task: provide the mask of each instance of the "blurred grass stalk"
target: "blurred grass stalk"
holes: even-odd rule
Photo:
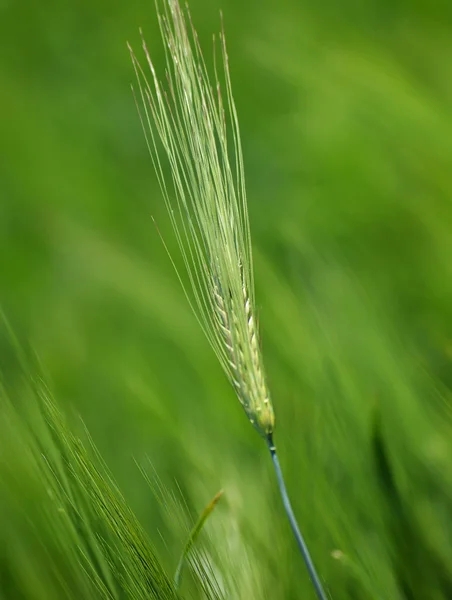
[[[214,56],[214,86],[211,79],[187,8],[189,27],[177,0],[168,0],[161,11],[157,3],[157,12],[166,55],[166,86],[161,86],[144,39],[143,48],[152,77],[147,78],[133,50],[129,47],[139,89],[137,104],[143,129],[161,190],[180,249],[189,283],[185,286],[184,279],[171,259],[192,308],[234,389],[251,423],[268,443],[285,509],[317,594],[321,600],[326,596],[291,507],[273,439],[275,417],[267,385],[261,352],[255,306],[251,242],[239,126],[232,91],[224,33],[219,34],[224,70],[220,76]],[[160,157],[162,148],[170,166],[171,178],[167,178]],[[222,98],[222,87],[225,91],[226,103]]]
[[[26,598],[40,600],[95,598],[101,600],[118,600],[126,597],[131,600],[174,600],[177,595],[171,579],[166,573],[148,537],[119,490],[94,446],[90,450],[71,432],[51,395],[42,381],[33,379],[25,369],[21,393],[10,396],[0,377],[0,431],[2,435],[2,450],[0,454],[1,510],[0,547],[0,598]]]
[[[188,558],[191,550],[197,539],[205,523],[223,494],[223,490],[220,490],[208,504],[207,504],[190,532],[189,536],[184,548],[176,569],[174,580],[175,589],[178,590],[181,583],[182,570],[185,562]]]

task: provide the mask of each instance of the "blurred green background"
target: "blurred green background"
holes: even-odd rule
[[[265,359],[277,415],[276,440],[295,509],[319,569],[334,599],[452,599],[452,29],[452,3],[444,1],[266,0],[190,0],[192,16],[207,55],[223,10],[235,98],[241,126],[254,250],[258,307]],[[154,217],[171,250],[177,251],[143,137],[130,88],[134,76],[125,41],[139,49],[139,26],[161,73],[164,59],[153,3],[129,0],[28,3],[0,0],[0,305],[21,341],[34,348],[51,389],[68,415],[80,414],[124,494],[158,548],[168,570],[175,566],[184,536],[176,523],[166,518],[136,464],[153,467],[165,486],[184,497],[193,515],[222,487],[226,496],[206,528],[205,543],[216,550],[219,573],[234,575],[228,598],[306,599],[314,597],[281,507],[265,446],[250,426],[186,302],[150,216]],[[14,389],[16,375],[10,347],[2,333],[0,348],[1,367]]]

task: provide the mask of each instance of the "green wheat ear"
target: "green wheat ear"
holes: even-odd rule
[[[142,103],[141,118],[154,165],[191,284],[190,302],[249,419],[263,436],[271,435],[274,425],[274,413],[267,386],[261,355],[255,307],[250,232],[244,181],[243,162],[237,116],[232,96],[224,36],[220,34],[227,105],[223,105],[217,69],[213,87],[210,82],[194,28],[189,39],[184,17],[177,2],[171,2],[164,13],[159,15],[159,23],[167,52],[166,91],[160,85],[144,40],[143,47],[152,76],[149,82],[131,49],[131,54],[139,84]],[[158,152],[156,133],[167,156],[172,174],[172,191],[165,179]],[[234,155],[231,161],[228,150],[229,134]]]
[[[205,333],[232,385],[250,421],[267,442],[271,453],[286,511],[320,599],[325,596],[306,547],[297,526],[284,485],[273,439],[275,416],[267,385],[260,346],[255,304],[250,231],[238,117],[233,99],[224,32],[219,35],[223,67],[221,75],[214,61],[214,78],[210,78],[197,36],[187,8],[188,24],[177,0],[168,0],[161,12],[157,6],[159,23],[166,54],[165,87],[159,81],[144,39],[142,43],[150,74],[148,79],[133,50],[129,47],[139,89],[136,100],[144,133],[162,193],[179,246],[189,281],[188,288],[181,282],[187,297]],[[166,178],[160,157],[162,149],[169,163],[171,178]]]

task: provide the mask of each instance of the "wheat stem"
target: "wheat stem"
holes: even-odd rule
[[[266,437],[276,475],[280,492],[285,510],[297,543],[303,558],[316,593],[319,600],[327,600],[327,597],[312,559],[308,547],[300,530],[294,513],[291,504],[276,450],[273,440],[272,435]]]

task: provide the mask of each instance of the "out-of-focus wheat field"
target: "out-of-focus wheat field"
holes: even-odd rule
[[[332,600],[448,600],[452,592],[452,3],[444,1],[409,1],[249,0],[191,0],[189,7],[207,58],[212,56],[212,33],[220,31],[222,9],[244,153],[255,268],[256,292],[264,356],[277,417],[276,440],[296,514]],[[134,77],[125,41],[140,49],[140,25],[157,68],[163,76],[164,58],[153,2],[130,1],[28,2],[0,1],[0,306],[20,342],[35,354],[40,371],[76,431],[81,416],[113,476],[153,542],[168,573],[174,570],[186,535],[178,520],[167,516],[140,471],[141,466],[184,502],[192,519],[221,487],[225,495],[199,538],[230,598],[245,600],[290,600],[315,598],[283,511],[264,443],[248,423],[186,301],[152,219],[175,257],[178,252],[147,150],[130,87]],[[46,558],[38,550],[26,553],[29,542],[23,523],[33,517],[0,500],[0,598],[4,600],[57,599],[46,583]],[[5,327],[0,334],[0,368],[13,403],[22,402],[22,378]],[[14,446],[0,419],[0,497],[9,496],[2,472],[14,457]],[[28,595],[1,584],[14,562],[17,578],[33,578]],[[36,487],[22,480],[23,494],[32,502]],[[20,571],[21,553],[28,558]]]

